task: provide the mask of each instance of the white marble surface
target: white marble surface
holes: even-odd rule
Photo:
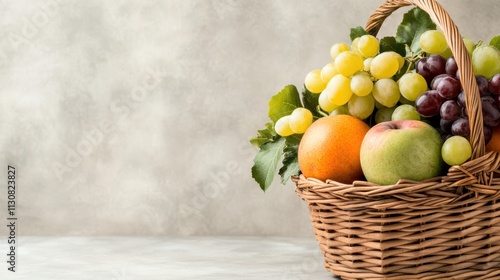
[[[17,273],[8,272],[3,257],[0,267],[0,279],[46,280],[200,280],[278,279],[283,280],[325,279],[330,280],[337,279],[323,268],[323,259],[315,240],[310,238],[246,237],[201,237],[179,238],[157,237],[19,237]],[[0,254],[4,255],[6,243],[2,238],[0,246]]]

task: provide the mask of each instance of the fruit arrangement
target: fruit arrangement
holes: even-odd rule
[[[405,14],[395,36],[377,38],[358,26],[350,30],[351,43],[334,43],[330,50],[330,60],[320,69],[313,70],[305,75],[304,88],[300,93],[294,85],[286,86],[270,100],[268,113],[270,120],[250,142],[259,148],[252,169],[252,175],[264,191],[270,186],[277,172],[283,184],[290,178],[301,173],[306,177],[349,184],[358,179],[381,185],[392,185],[403,179],[418,181],[446,174],[450,166],[463,164],[471,157],[472,151],[466,97],[461,85],[458,67],[444,35],[436,26],[427,13],[418,8],[414,8]],[[483,136],[487,150],[500,151],[500,35],[487,42],[476,42],[464,37],[463,42],[470,57],[480,94],[483,119]],[[283,164],[278,171],[280,160]]]

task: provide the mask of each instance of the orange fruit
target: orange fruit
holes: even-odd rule
[[[313,123],[304,134],[301,140],[298,151],[298,159],[300,168],[304,176],[310,178],[315,178],[324,181],[328,179],[343,183],[349,184],[356,180],[363,178],[363,175],[360,162],[360,148],[364,137],[370,128],[366,123],[350,115],[336,115],[321,118]]]
[[[500,126],[497,126],[492,129],[492,135],[491,139],[485,147],[486,152],[493,151],[495,151],[500,152]]]

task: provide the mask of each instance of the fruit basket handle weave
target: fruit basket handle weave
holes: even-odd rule
[[[396,10],[401,7],[412,5],[416,6],[427,12],[436,25],[443,31],[457,64],[460,74],[460,80],[465,93],[467,112],[469,117],[470,133],[470,140],[472,148],[472,155],[471,159],[479,158],[485,154],[485,148],[483,132],[483,122],[482,109],[479,91],[473,71],[470,57],[464,44],[457,27],[448,14],[439,3],[434,0],[387,0],[372,14],[367,23],[366,30],[371,34],[376,36],[384,20]]]

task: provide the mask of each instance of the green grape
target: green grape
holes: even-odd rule
[[[313,70],[306,75],[305,79],[304,84],[307,89],[308,90],[313,93],[318,93],[322,92],[325,88],[327,84],[321,78],[321,70]]]
[[[292,131],[297,134],[301,134],[305,132],[310,125],[312,124],[313,120],[313,116],[311,112],[307,109],[305,108],[296,108],[292,113],[290,116],[289,120],[289,124]]]
[[[344,43],[337,43],[333,45],[330,50],[330,54],[333,60],[335,60],[338,54],[345,51],[349,51],[350,49],[348,45]]]
[[[347,77],[348,77],[359,71],[363,69],[363,61],[361,56],[351,51],[346,51],[341,53],[336,57],[335,62],[335,67],[338,72],[339,73]]]
[[[326,89],[325,89],[327,93],[329,101],[333,104],[339,106],[346,104],[350,99],[352,95],[352,91],[350,87],[350,79],[346,77],[341,74],[338,74],[331,79]]]
[[[378,123],[389,121],[391,121],[393,112],[396,108],[396,106],[390,108],[384,107],[378,109],[375,115],[375,122]]]
[[[370,95],[363,96],[359,96],[353,95],[349,101],[348,104],[348,108],[349,114],[359,119],[363,120],[367,118],[371,115],[374,110],[375,106],[375,102],[373,97],[370,93]]]
[[[379,79],[375,84],[372,92],[374,97],[378,102],[386,107],[392,107],[397,104],[400,98],[400,93],[399,88],[397,84],[394,80],[390,79]]]
[[[455,165],[459,165],[467,161],[471,157],[472,153],[472,148],[468,140],[461,136],[452,136],[445,141],[443,145],[441,150],[441,154],[443,159],[447,164],[451,166]]]
[[[419,74],[414,72],[410,72],[403,75],[398,81],[398,85],[401,93],[403,97],[410,101],[414,101],[422,94],[428,89],[426,80],[423,76]]]
[[[476,43],[470,39],[466,37],[463,37],[463,41],[466,48],[471,57],[473,52],[476,47]]]
[[[364,65],[364,69],[362,69],[366,72],[369,72],[370,70],[370,66],[373,59],[374,58],[369,57],[371,58],[368,58],[364,59],[363,63]]]
[[[487,45],[481,45],[476,47],[472,54],[472,63],[475,76],[476,75],[484,75],[487,79],[491,79],[495,74],[500,73],[500,51],[493,46]]]
[[[375,99],[375,107],[378,109],[385,108],[387,108]]]
[[[338,74],[337,70],[336,70],[334,62],[331,62],[327,64],[321,69],[321,75],[320,75],[323,82],[328,83],[332,77]]]
[[[400,96],[399,103],[404,104],[410,105],[414,106],[415,104],[415,102],[413,101],[411,101],[407,99],[401,94]]]
[[[320,108],[326,112],[331,112],[339,106],[332,104],[328,98],[328,94],[324,91],[320,94],[318,101]]]
[[[358,54],[361,54],[358,48],[359,38],[360,40],[359,36],[358,38],[356,38],[352,41],[351,46],[351,51]]]
[[[358,96],[365,96],[371,93],[371,92],[373,88],[373,82],[370,77],[369,74],[363,71],[361,71],[352,76],[350,86],[353,93]]]
[[[476,47],[476,43],[470,39],[465,37],[461,38],[463,39],[465,47],[470,56],[472,53]],[[452,53],[450,48],[448,46],[445,51],[439,54],[441,56],[447,59],[453,56],[453,53]]]
[[[391,120],[395,121],[396,120],[420,120],[420,114],[416,111],[415,107],[411,105],[404,104],[399,106],[394,110],[394,111],[391,117]]]
[[[440,54],[444,52],[445,52],[448,47],[445,36],[444,35],[441,31],[435,30],[429,30],[421,34],[419,41],[421,49],[425,52],[429,54]]]
[[[340,106],[335,109],[331,112],[330,111],[330,116],[339,115],[349,115],[349,111],[347,105],[347,104]]]
[[[453,56],[453,54],[450,48],[449,47],[443,52],[438,54],[441,56],[446,59],[448,59]]]
[[[364,35],[359,38],[358,44],[357,46],[359,51],[363,56],[364,57],[368,58],[369,57],[374,57],[378,54],[380,46],[377,38],[371,35]]]
[[[278,120],[275,124],[275,130],[277,134],[283,137],[285,137],[293,134],[294,133],[291,128],[290,125],[290,116],[285,116],[278,119]]]
[[[399,69],[399,63],[397,58],[392,54],[388,52],[384,52],[374,57],[371,63],[370,68],[370,72],[373,77],[377,79],[383,79],[390,78],[396,74]]]
[[[398,70],[402,68],[404,66],[405,60],[400,54],[393,51],[388,51],[390,52],[386,52],[388,53],[398,60],[398,66],[399,64]]]

